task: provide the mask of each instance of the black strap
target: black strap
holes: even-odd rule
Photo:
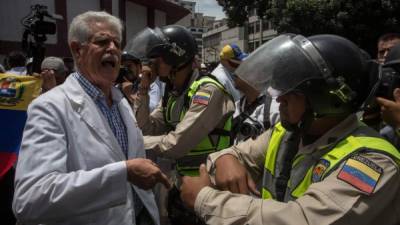
[[[270,128],[272,124],[271,125],[272,121],[270,121],[270,110],[272,102],[272,97],[270,95],[266,95],[266,97],[264,101],[264,115],[263,121],[264,129],[266,130]]]
[[[277,196],[276,197],[278,201],[282,201],[284,200],[291,171],[292,167],[293,160],[299,148],[299,144],[301,135],[297,132],[291,132],[286,135],[289,135],[284,144],[284,147],[278,151],[282,151],[283,155],[283,161],[281,170],[279,174],[277,174],[276,188],[276,192]]]
[[[206,163],[208,156],[208,154],[201,154],[199,155],[187,155],[176,160],[176,162],[180,167],[184,167],[197,168],[203,163]]]

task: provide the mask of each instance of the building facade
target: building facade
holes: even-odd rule
[[[68,27],[73,18],[80,13],[91,10],[95,11],[104,10],[118,17],[122,20],[124,25],[123,44],[132,37],[139,31],[146,27],[163,26],[169,24],[173,24],[190,13],[190,11],[181,6],[165,0],[153,0],[149,1],[145,0],[0,0],[0,25],[3,29],[0,33],[0,63],[2,63],[5,55],[14,50],[22,50],[21,43],[24,27],[20,24],[21,19],[29,14],[31,5],[39,4],[47,6],[49,13],[62,16],[64,20],[56,20],[57,30],[56,35],[48,35],[45,44],[47,56],[71,57],[67,43]]]
[[[203,41],[202,37],[204,33],[208,31],[212,26],[215,19],[215,17],[210,16],[206,16],[202,13],[200,13],[196,12],[196,2],[188,1],[177,0],[173,0],[175,3],[180,5],[184,7],[190,11],[190,14],[189,14],[177,22],[176,24],[178,24],[188,28],[193,35],[195,37],[199,52],[199,58],[202,59],[203,49]]]
[[[237,45],[244,51],[250,53],[260,46],[262,44],[275,37],[277,33],[272,27],[270,22],[264,19],[260,19],[256,14],[255,10],[250,13],[248,20],[243,27],[237,27],[229,28],[227,25],[227,21],[223,19],[214,22],[212,29],[203,34],[203,62],[208,63],[215,63],[219,61],[219,53],[223,47],[227,44],[233,43]]]
[[[261,45],[269,40],[273,39],[277,34],[277,33],[272,27],[271,22],[265,19],[261,19],[256,15],[256,11],[255,9],[250,13],[249,17],[248,22],[246,25],[247,29],[248,42],[247,44],[248,48],[248,52],[252,52],[253,51]]]

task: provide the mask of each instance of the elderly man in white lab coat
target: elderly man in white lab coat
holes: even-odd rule
[[[74,18],[70,26],[68,41],[77,69],[63,84],[42,95],[30,105],[16,172],[13,209],[18,220],[24,224],[149,224],[159,224],[158,210],[151,189],[158,181],[170,186],[167,178],[154,163],[145,158],[142,134],[138,127],[128,102],[113,85],[118,74],[121,55],[120,49],[122,26],[120,20],[104,12],[95,12],[89,11]]]

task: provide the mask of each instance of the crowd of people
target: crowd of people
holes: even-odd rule
[[[220,62],[213,71],[197,59],[197,44],[189,30],[178,25],[143,29],[122,48],[122,25],[119,19],[105,12],[88,11],[75,17],[69,26],[68,41],[74,65],[73,71],[65,65],[71,61],[51,56],[44,59],[41,65],[41,73],[34,75],[42,78],[42,94],[29,105],[27,118],[15,171],[12,209],[18,224],[136,224],[140,225],[265,224],[383,224],[394,225],[400,223],[400,137],[400,35],[395,33],[384,34],[378,41],[376,61],[348,39],[335,35],[320,34],[308,37],[292,34],[282,34],[262,45],[251,54],[247,54],[234,44],[225,45],[220,52]],[[11,52],[7,61],[7,74],[26,75],[26,59],[21,52]]]

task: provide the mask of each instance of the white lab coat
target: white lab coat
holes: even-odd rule
[[[13,210],[20,222],[24,224],[69,224],[73,225],[94,224],[133,224],[134,212],[131,186],[135,189],[151,216],[155,224],[159,224],[158,211],[152,191],[146,191],[128,183],[124,154],[110,128],[106,119],[90,97],[84,91],[78,82],[73,76],[69,76],[65,83],[44,94],[32,102],[28,110],[28,116],[16,170]],[[138,127],[130,106],[123,97],[118,106],[122,117],[125,123],[128,133],[129,149],[128,158],[145,157],[142,134]],[[113,88],[113,96],[122,94]]]

